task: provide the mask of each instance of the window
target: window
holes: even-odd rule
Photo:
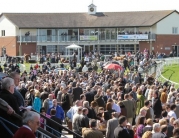
[[[5,30],[1,30],[1,36],[5,36]]]
[[[178,27],[173,27],[172,30],[172,34],[178,34]]]

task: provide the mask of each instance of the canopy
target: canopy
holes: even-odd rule
[[[81,49],[82,47],[75,44],[73,44],[71,45],[66,47],[66,49]]]
[[[73,55],[71,54],[75,52],[73,51],[77,52],[77,61],[81,60],[82,56],[82,47],[77,45],[73,43],[72,45],[66,47],[66,55]]]

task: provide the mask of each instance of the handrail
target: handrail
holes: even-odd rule
[[[39,127],[38,130],[43,133],[47,135],[52,138],[58,138],[58,137],[51,133],[47,131],[46,131],[43,129]],[[11,115],[19,119],[20,120],[22,120],[22,117],[19,115],[15,113],[14,113]],[[8,109],[0,104],[0,109],[1,109],[7,112],[8,110]],[[14,125],[14,124],[13,123],[13,125]]]
[[[67,137],[61,133],[53,128],[49,126],[44,123],[40,123],[42,124],[48,128],[56,132],[65,137]]]
[[[53,120],[47,117],[42,114],[41,114],[38,112],[32,109],[32,111],[33,111],[39,114],[40,116],[54,124],[59,125],[57,126],[63,127],[61,128],[69,132],[74,135],[78,138],[82,138],[83,137],[78,134],[65,127]]]
[[[3,121],[0,120],[0,124],[2,124],[2,125],[8,132],[12,137],[14,135],[10,129],[5,125]]]

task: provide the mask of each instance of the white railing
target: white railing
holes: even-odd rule
[[[162,75],[162,71],[165,65],[166,66],[170,66],[174,64],[179,64],[179,58],[178,57],[174,58],[168,58],[157,60],[160,61],[157,65],[156,76],[157,79],[161,82],[166,82],[167,81],[175,85],[175,88],[179,88],[179,83],[172,81],[166,78]]]

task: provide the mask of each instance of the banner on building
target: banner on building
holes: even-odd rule
[[[92,41],[96,41],[97,40],[97,36],[96,35],[88,36],[81,35],[80,37],[80,41],[86,41],[87,40]]]
[[[119,35],[117,36],[118,40],[147,40],[148,38],[148,34],[135,34],[133,35]]]

